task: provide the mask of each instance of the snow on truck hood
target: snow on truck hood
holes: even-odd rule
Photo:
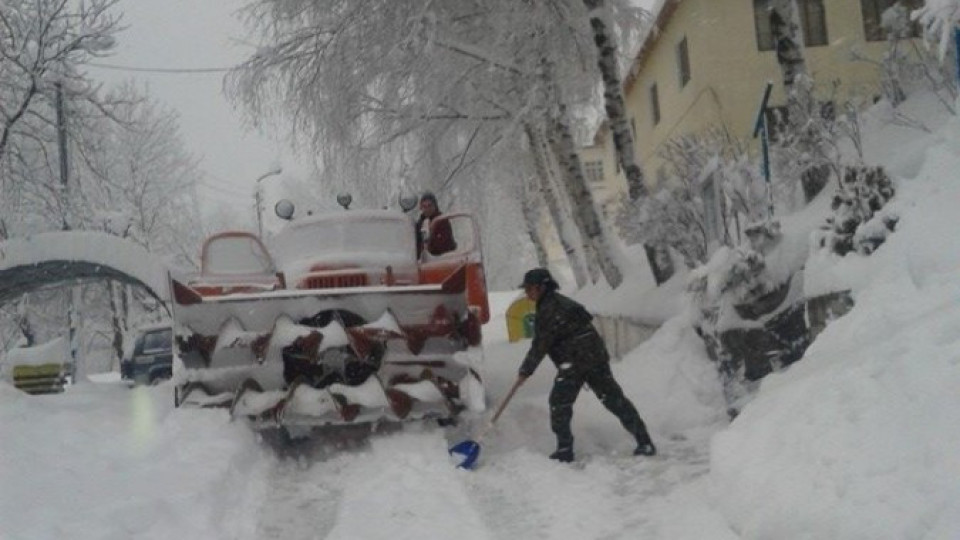
[[[268,247],[279,270],[289,275],[300,275],[308,272],[311,266],[320,263],[334,267],[340,265],[352,267],[379,268],[391,266],[398,272],[416,267],[416,248],[413,224],[406,215],[392,211],[360,210],[337,212],[295,220],[270,240]]]

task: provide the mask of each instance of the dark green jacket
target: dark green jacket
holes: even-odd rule
[[[591,322],[593,317],[581,304],[554,291],[548,291],[537,301],[533,342],[519,370],[519,375],[526,376],[533,374],[545,355],[549,355],[559,370],[568,363],[579,372],[584,372],[600,364],[609,362],[609,355],[601,338]]]

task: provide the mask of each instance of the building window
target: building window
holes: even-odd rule
[[[677,46],[677,60],[679,76],[679,86],[682,88],[690,81],[691,77],[689,56],[688,43],[687,39],[685,36]]]
[[[658,125],[661,118],[657,84],[655,83],[651,85],[649,92],[650,99],[651,115],[654,125]]]
[[[827,45],[827,33],[824,0],[796,0],[796,5],[799,11],[801,27],[805,47]],[[755,25],[758,50],[765,51],[775,50],[775,44],[773,38],[770,21],[771,7],[775,0],[754,0]]]
[[[595,160],[593,161],[585,161],[583,166],[586,179],[591,183],[601,183],[603,180],[603,162],[600,160]]]
[[[889,30],[884,28],[884,18],[885,12],[896,4],[895,10],[885,14],[889,17],[895,17],[890,23],[895,23],[896,18],[902,18],[906,25],[900,38],[915,38],[921,36],[922,28],[918,21],[910,21],[910,12],[923,6],[923,0],[861,0],[861,5],[865,37],[866,41],[879,41],[886,40]]]

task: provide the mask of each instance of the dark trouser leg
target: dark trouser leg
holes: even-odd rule
[[[558,444],[558,449],[572,448],[573,442],[573,437],[571,429],[571,424],[573,412],[573,405],[584,382],[582,377],[567,370],[561,370],[555,379],[549,398],[551,427],[557,438]]]
[[[645,426],[635,407],[624,394],[620,386],[613,377],[609,364],[602,364],[586,373],[584,379],[607,409],[617,416],[624,428],[634,436],[639,444],[648,444],[652,442]]]

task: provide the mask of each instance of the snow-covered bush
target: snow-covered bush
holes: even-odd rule
[[[806,75],[798,75],[789,91],[787,106],[769,112],[768,121],[773,140],[771,155],[775,198],[779,206],[789,211],[798,209],[815,197],[829,181],[831,177],[839,175],[841,142],[853,132],[842,125],[848,118],[836,113],[847,109],[846,103],[838,103],[839,81],[831,81],[828,87],[818,88],[817,81]]]
[[[717,364],[730,416],[735,416],[744,403],[751,398],[759,380],[767,374],[798,359],[807,343],[801,310],[789,293],[800,289],[792,286],[791,274],[799,268],[782,268],[775,262],[771,268],[768,259],[783,250],[781,246],[783,236],[778,221],[764,221],[749,225],[745,231],[748,241],[736,247],[722,247],[713,254],[708,262],[691,272],[687,288],[690,293],[692,324],[705,344],[709,355]]]
[[[831,203],[834,215],[827,218],[827,222],[818,244],[842,256],[852,251],[868,255],[884,242],[888,234],[895,229],[898,219],[894,213],[882,211],[883,207],[895,194],[893,183],[882,167],[847,167],[842,182]]]
[[[944,62],[934,49],[920,45],[916,39],[920,25],[912,19],[910,10],[898,1],[888,8],[882,13],[881,26],[886,34],[888,45],[887,50],[879,61],[854,49],[853,60],[875,64],[879,70],[882,97],[888,101],[892,108],[892,122],[909,126],[923,125],[916,121],[902,117],[903,113],[897,110],[899,106],[914,89],[922,89],[932,92],[938,99],[941,105],[951,114],[955,114],[954,101],[958,95],[950,62]]]
[[[663,146],[659,154],[669,167],[667,184],[650,197],[624,202],[617,215],[617,223],[628,242],[671,248],[682,255],[686,265],[691,268],[706,262],[713,243],[720,246],[734,246],[742,241],[740,224],[764,218],[768,206],[766,189],[757,164],[751,160],[743,144],[720,128],[703,133],[686,135],[672,139]]]
[[[719,313],[730,313],[734,306],[751,303],[770,293],[781,284],[767,272],[764,254],[774,248],[782,235],[778,221],[766,221],[752,224],[745,231],[749,240],[738,247],[723,247],[716,251],[707,263],[693,270],[688,281],[688,289],[701,316],[699,324],[723,329],[727,321],[716,318]]]
[[[911,15],[915,20],[919,20],[926,29],[927,36],[938,41],[940,57],[945,58],[954,28],[960,20],[960,0],[926,0],[924,6],[917,10]]]

